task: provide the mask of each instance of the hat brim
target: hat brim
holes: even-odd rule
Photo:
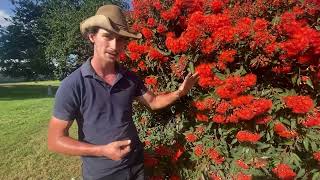
[[[132,38],[139,39],[143,36],[142,35],[141,33],[133,33],[123,29],[119,28],[116,29],[112,26],[109,18],[103,15],[97,15],[90,17],[80,23],[80,30],[83,35],[87,29],[90,27],[99,27],[108,30],[117,34],[121,36]]]

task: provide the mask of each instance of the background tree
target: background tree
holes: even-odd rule
[[[117,4],[125,9],[129,9],[129,5],[127,1],[107,0],[81,0],[83,1],[75,0],[45,0],[44,4],[45,8],[45,13],[42,20],[45,23],[48,30],[46,38],[46,46],[45,50],[47,58],[55,62],[57,66],[55,73],[57,78],[62,79],[72,72],[76,68],[92,55],[90,45],[81,35],[79,26],[80,22],[90,16],[94,15],[96,11],[101,5],[108,4]]]
[[[17,1],[12,1],[15,7],[14,14],[10,21],[12,24],[7,27],[1,27],[0,36],[0,65],[1,67],[0,72],[11,77],[25,77],[27,80],[32,79],[36,79],[40,77],[48,79],[53,77],[54,64],[50,60],[45,58],[43,33],[46,32],[44,24],[40,20],[43,13],[43,9],[41,1],[37,0],[36,1],[28,0],[19,0]]]

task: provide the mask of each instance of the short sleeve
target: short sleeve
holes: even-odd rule
[[[56,93],[55,98],[54,108],[53,112],[53,116],[57,118],[62,120],[71,121],[75,119],[80,106],[79,99],[78,101],[77,94],[76,89],[69,84],[62,82]]]
[[[136,82],[135,80],[136,84],[136,88],[137,86],[135,94],[136,97],[141,96],[147,92],[148,90],[144,84],[144,83],[140,78],[136,77]]]

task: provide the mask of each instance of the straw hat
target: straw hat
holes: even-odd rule
[[[143,36],[139,33],[130,32],[124,15],[120,7],[119,7],[115,5],[104,5],[98,9],[95,15],[86,19],[80,23],[80,30],[82,34],[84,34],[87,28],[96,26],[110,31],[122,36],[133,38],[137,38],[137,39],[142,37]]]

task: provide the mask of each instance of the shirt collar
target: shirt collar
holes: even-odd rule
[[[101,80],[101,79],[96,73],[93,68],[91,64],[92,57],[90,57],[81,67],[81,72],[83,77],[89,77],[89,76],[97,79]],[[116,69],[118,72],[117,79],[120,80],[125,75],[126,71],[119,63],[116,63]]]

